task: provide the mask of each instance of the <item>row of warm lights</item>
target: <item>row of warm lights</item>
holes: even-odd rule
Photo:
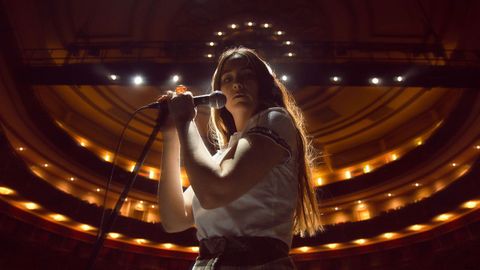
[[[382,83],[382,79],[378,77],[372,77],[368,79],[369,83],[373,85],[379,85]],[[334,76],[330,77],[331,82],[335,83],[339,83],[342,81],[342,77],[338,76]],[[396,82],[402,82],[406,79],[405,78],[404,76],[397,75],[399,76],[396,76],[392,79]]]
[[[445,213],[437,216],[432,220],[438,222],[442,222],[450,220],[456,216],[452,213]],[[462,208],[473,209],[480,206],[480,200],[472,200],[466,202],[462,204]],[[64,222],[69,221],[69,218],[59,214],[50,214],[49,217],[56,221],[60,222]],[[411,231],[420,231],[428,227],[428,225],[419,224],[415,224],[406,228]],[[400,235],[400,233],[391,232],[387,232],[380,235],[381,238],[388,239],[392,239]],[[0,195],[10,195],[15,194],[15,191],[6,187],[0,187]],[[33,210],[41,208],[36,204],[32,202],[25,202],[24,205],[26,209]],[[81,224],[77,226],[84,231],[92,231],[97,229],[87,224]],[[356,239],[351,242],[358,245],[363,245],[367,243],[373,241],[368,239]],[[343,243],[330,243],[324,245],[326,248],[333,249],[341,247]],[[108,235],[109,238],[115,239],[119,239],[124,236],[115,232],[110,232]],[[293,250],[294,251],[296,250],[304,253],[309,251],[315,247],[304,246]],[[133,239],[134,242],[141,245],[151,243],[146,239],[136,238],[138,239]],[[168,249],[175,247],[175,245],[169,243],[160,244],[161,247]],[[189,249],[194,252],[198,252],[198,247],[190,247]]]
[[[143,76],[139,75],[135,75],[131,80],[134,85],[141,85],[145,83],[145,79]],[[179,83],[181,80],[181,76],[177,74],[175,74],[170,77],[170,81],[173,83]],[[118,75],[112,74],[108,77],[113,81],[115,81],[119,79],[120,78]],[[280,77],[282,81],[288,81],[288,76],[284,74]],[[213,56],[213,54],[207,54],[206,57],[208,58],[212,58]]]
[[[102,159],[108,162],[112,162],[113,161],[113,157],[112,156],[109,152],[105,152],[102,157]],[[156,175],[158,174],[156,170],[152,168],[151,167],[148,171],[148,177],[151,179],[155,179]],[[130,162],[130,164],[128,168],[126,168],[128,171],[133,172],[135,168],[136,164],[137,163]],[[82,147],[86,147],[88,146],[86,141],[83,139],[78,139],[79,143]]]
[[[135,76],[131,77],[131,81],[133,85],[141,85],[145,83],[145,77],[141,75],[133,75]],[[171,82],[176,83],[180,81],[180,76],[176,74],[175,74],[170,77]],[[120,76],[116,74],[112,74],[108,75],[108,78],[113,81],[116,81],[120,79]]]
[[[157,173],[156,170],[152,168],[148,170],[149,178],[154,180]],[[352,179],[352,173],[349,169],[343,172],[343,179]],[[374,168],[369,164],[365,164],[362,171],[365,173],[371,172]],[[113,161],[111,156],[108,152],[104,154],[103,159],[108,162]],[[318,177],[316,181],[317,186],[324,185],[324,181],[322,177]],[[394,161],[398,159],[398,154],[390,154],[389,159],[390,161]],[[82,139],[79,139],[79,144],[84,147],[88,147],[86,141]],[[417,146],[422,145],[423,142],[420,138],[415,141]],[[132,172],[136,164],[131,164],[128,170]],[[18,147],[17,150],[20,151],[26,151],[26,147]],[[459,165],[453,161],[450,165],[453,167],[455,167]],[[480,145],[475,145],[473,148],[480,151]],[[45,163],[41,166],[45,168],[49,167],[49,163]],[[75,178],[74,177],[70,177],[69,180],[74,182]],[[97,188],[96,191],[99,192],[102,190]],[[419,185],[417,182],[416,184],[417,188]]]
[[[365,201],[359,200],[358,199],[357,204],[359,204],[359,209],[365,209],[367,206],[364,204],[362,203]],[[390,198],[395,195],[394,194],[390,192],[385,194],[385,198],[386,197]],[[412,186],[417,187],[421,187],[419,186],[423,185],[417,182],[413,184],[412,185]],[[342,209],[343,208],[338,207],[335,207],[331,208],[335,211],[338,211]]]
[[[351,179],[353,175],[352,174],[352,170],[344,170],[340,175],[339,179]],[[394,154],[388,154],[386,157],[385,162],[388,163],[386,162],[396,161],[399,157],[400,156],[396,153],[392,153]],[[371,164],[364,164],[362,168],[363,173],[368,173],[372,172],[374,168]],[[324,185],[325,183],[324,179],[321,177],[317,177],[316,184],[318,186]],[[424,145],[423,144],[423,140],[421,139],[416,139],[414,142],[416,146]],[[476,150],[480,150],[480,145],[475,145],[473,148]],[[453,167],[455,167],[459,165],[453,161],[450,165]]]
[[[439,222],[444,222],[452,219],[456,216],[451,213],[446,213],[436,216],[432,221]],[[480,206],[480,201],[476,200],[471,200],[473,201],[468,201],[462,204],[462,208],[473,209]],[[428,225],[420,224],[416,224],[408,227],[407,230],[417,232],[429,227]],[[379,237],[389,240],[395,238],[401,234],[399,233],[391,232],[387,232],[380,235]],[[359,245],[363,245],[374,241],[367,239],[357,239],[350,242]],[[344,244],[340,243],[330,243],[323,245],[323,246],[329,249],[335,249],[340,247]],[[294,251],[301,252],[305,253],[317,247],[304,246],[293,250]]]
[[[360,207],[360,209],[365,209],[366,207],[362,200],[358,200],[357,203],[357,204],[361,204]],[[319,185],[323,185],[323,180],[320,176],[318,179],[317,177],[317,184]],[[451,167],[455,167],[459,166],[459,164],[454,162],[449,164]],[[416,182],[411,186],[418,187],[422,186],[422,184],[417,182]],[[394,194],[390,192],[388,193],[386,193],[385,196],[390,198],[390,197],[394,196]],[[335,211],[338,211],[342,209],[339,207],[332,207],[331,209]],[[468,172],[469,167],[462,171],[461,174],[459,176],[463,175],[467,170]],[[477,149],[478,144],[473,148]],[[480,146],[478,148],[480,151]]]
[[[265,23],[260,23],[259,26],[264,29],[269,29],[273,27],[273,25],[272,24],[268,22],[263,22]],[[249,21],[244,23],[244,25],[249,29],[256,26],[258,24],[257,23],[252,21]],[[232,23],[233,24],[229,24],[228,27],[229,29],[236,30],[241,28],[241,26],[240,24]],[[272,33],[275,35],[280,36],[285,35],[285,31],[279,30],[277,30]],[[222,31],[218,31],[214,32],[214,35],[218,36],[222,36],[226,35],[226,32]]]
[[[66,222],[71,221],[69,218],[63,215],[55,213],[53,213],[46,216],[58,222]],[[29,210],[38,210],[42,208],[38,204],[31,202],[23,202],[21,205]],[[98,228],[91,226],[87,224],[81,224],[77,226],[80,230],[87,232],[90,231],[96,231]],[[11,195],[15,194],[15,191],[6,187],[0,187],[0,195]],[[123,237],[123,235],[115,232],[108,233],[108,238],[117,239]],[[138,238],[132,240],[141,245],[146,244],[151,242],[146,239],[142,239]],[[170,249],[176,246],[168,242],[160,245],[165,248]],[[198,252],[198,247],[190,247],[189,249],[194,252]],[[143,204],[143,201],[139,202]]]
[[[149,177],[153,179],[155,176],[155,172],[152,170],[151,169]],[[36,209],[35,206],[30,204],[31,205],[25,206],[28,207],[26,208],[31,210]],[[42,167],[47,168],[50,166],[48,163],[44,163],[43,165],[42,163]],[[72,182],[76,180],[76,178],[74,177],[69,177],[68,180]],[[24,151],[27,150],[23,147],[18,147],[17,149],[20,151]],[[102,191],[102,189],[100,188],[95,188],[95,190],[97,193]],[[143,205],[144,202],[140,200],[139,205]],[[154,206],[152,203],[151,208],[155,208],[155,204]],[[130,171],[134,171],[133,170],[134,165],[133,165]],[[108,157],[108,156],[109,155],[105,156]],[[124,200],[127,201],[127,199]]]

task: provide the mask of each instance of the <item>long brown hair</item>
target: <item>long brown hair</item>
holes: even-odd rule
[[[247,59],[249,64],[254,71],[258,79],[259,87],[259,111],[272,107],[282,107],[286,109],[293,120],[297,130],[298,138],[298,158],[299,162],[298,179],[298,196],[293,229],[294,234],[299,234],[303,237],[307,234],[310,236],[323,229],[320,220],[320,212],[318,206],[318,202],[313,182],[311,170],[312,165],[316,152],[312,145],[310,140],[307,135],[304,118],[292,95],[280,81],[266,62],[253,50],[243,47],[236,47],[225,51],[220,57],[212,79],[212,89],[220,89],[220,80],[222,69],[227,59],[232,56],[238,54]],[[218,148],[223,148],[227,146],[231,135],[237,131],[231,114],[226,108],[218,109],[211,108],[211,115],[209,123],[210,129],[209,135]]]

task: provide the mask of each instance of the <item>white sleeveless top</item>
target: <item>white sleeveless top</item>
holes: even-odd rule
[[[270,139],[289,153],[287,159],[275,166],[254,186],[239,198],[222,207],[211,209],[202,208],[196,196],[193,196],[192,207],[198,240],[218,236],[254,236],[271,237],[279,239],[291,247],[293,220],[297,197],[297,176],[298,169],[297,132],[292,119],[285,109],[278,107],[274,107],[265,110],[252,117],[248,122],[243,132],[237,132],[231,136],[228,147],[220,150],[213,156],[218,165],[241,137],[260,135]],[[262,162],[260,156],[258,162]]]

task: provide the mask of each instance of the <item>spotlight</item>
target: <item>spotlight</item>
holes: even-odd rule
[[[218,36],[223,36],[224,34],[224,32],[219,31],[214,34]]]
[[[140,85],[144,83],[144,80],[142,76],[138,75],[133,78],[133,83],[136,85]]]
[[[282,35],[286,32],[282,31],[276,31],[275,34],[280,36],[281,35]]]
[[[288,76],[286,75],[282,75],[281,78],[281,80],[285,82],[288,81]]]
[[[402,76],[396,76],[394,79],[395,81],[400,82],[404,81],[404,77]]]
[[[293,57],[295,54],[291,52],[288,52],[286,55],[289,57]]]
[[[250,21],[245,24],[250,27],[251,27],[255,25],[255,23],[251,21]]]
[[[206,54],[205,57],[209,58],[213,58],[213,54]]]
[[[216,43],[214,42],[207,42],[206,45],[212,47],[216,45]]]
[[[176,75],[176,74],[172,76],[172,81],[175,83],[177,83],[180,79],[179,75]]]
[[[272,25],[268,23],[265,23],[261,25],[263,26],[261,27],[266,28],[270,28]]]
[[[375,77],[371,78],[369,79],[371,80],[369,80],[371,84],[377,85],[381,83],[379,82],[381,82],[379,78]]]
[[[330,78],[331,81],[336,83],[341,81],[341,77],[338,76],[334,76]]]
[[[232,24],[228,26],[232,29],[234,29],[238,28],[238,25],[237,24]]]
[[[286,45],[291,45],[294,43],[291,41],[284,41],[283,44]]]
[[[108,77],[110,77],[110,79],[114,81],[118,79],[118,76],[116,74],[112,74]]]

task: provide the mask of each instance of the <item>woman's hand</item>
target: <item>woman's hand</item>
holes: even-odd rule
[[[177,127],[182,127],[188,122],[194,119],[196,115],[196,111],[194,106],[193,97],[191,92],[188,91],[184,93],[171,93],[172,97],[168,99],[168,103],[169,113],[174,122]]]
[[[169,112],[165,112],[167,113],[167,117],[166,118],[162,124],[161,129],[160,129],[163,134],[164,137],[170,135],[174,135],[176,132],[176,128],[175,123],[172,116]],[[168,92],[164,95],[160,96],[157,100],[158,103],[163,103],[167,105],[169,101],[173,98],[174,92],[170,91],[166,91]]]

